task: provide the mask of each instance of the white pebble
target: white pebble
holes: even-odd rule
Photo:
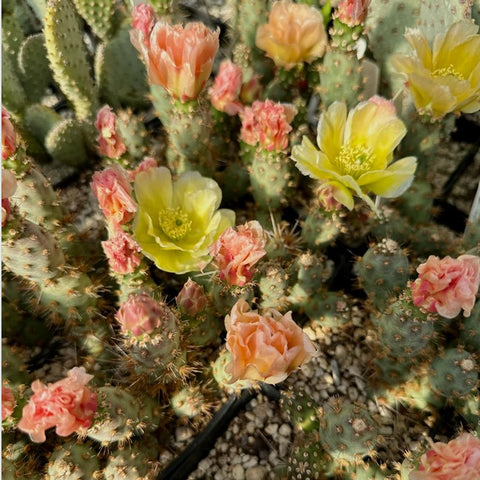
[[[245,478],[245,473],[244,469],[241,464],[236,464],[232,469],[232,479],[235,480],[244,480]]]
[[[249,468],[246,470],[245,479],[248,480],[264,480],[267,478],[267,474],[268,472],[266,468],[262,466],[254,466],[256,467]]]
[[[279,429],[279,433],[282,437],[286,437],[289,438],[292,430],[289,424],[282,424]]]

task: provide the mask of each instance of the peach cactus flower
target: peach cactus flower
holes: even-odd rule
[[[462,255],[455,259],[448,256],[441,259],[436,256],[430,255],[426,262],[417,267],[418,278],[410,285],[414,304],[430,312],[436,312],[444,318],[454,318],[463,310],[465,318],[471,315],[480,282],[480,257],[472,255]]]
[[[183,26],[179,24],[173,26],[161,21],[157,21],[147,38],[143,38],[143,34],[136,30],[131,31],[131,41],[135,48],[141,53],[147,68],[149,79],[152,84],[163,86],[172,96],[184,102],[197,98],[207,81],[212,70],[214,58],[219,48],[219,30],[213,31],[200,22],[192,22]]]
[[[265,233],[259,222],[254,220],[242,225],[238,226],[236,231],[231,227],[227,228],[210,247],[210,253],[214,258],[214,262],[220,271],[220,278],[225,281],[230,285],[242,286],[251,280],[254,273],[252,267],[256,263],[266,254],[265,248],[266,240]]]
[[[15,398],[10,388],[6,386],[2,385],[2,396],[1,400],[2,404],[1,411],[1,417],[2,421],[9,417],[13,412],[15,408],[16,404]]]
[[[117,129],[116,120],[116,115],[108,105],[105,105],[98,111],[95,123],[95,126],[99,133],[97,140],[100,154],[109,158],[119,158],[126,152],[126,146],[122,138]]]
[[[2,130],[1,134],[2,140],[2,160],[4,160],[14,153],[16,149],[16,136],[14,127],[11,122],[9,113],[2,106]]]
[[[426,452],[421,458],[418,470],[409,473],[409,480],[472,480],[480,478],[480,438],[468,433],[462,433],[456,438],[447,443],[437,442],[433,444],[431,449]]]
[[[92,178],[91,187],[108,222],[114,226],[124,224],[133,218],[137,209],[137,206],[131,195],[132,189],[127,173],[123,168],[118,165],[114,165],[99,172],[95,172]]]
[[[83,367],[74,367],[67,373],[67,377],[54,383],[46,385],[37,379],[32,384],[33,395],[30,399],[28,404],[23,408],[21,420],[18,424],[18,428],[29,435],[33,442],[42,442],[46,441],[45,430],[55,426],[57,435],[67,436],[75,432],[79,433],[90,427],[97,408],[97,395],[89,389],[86,385],[94,376],[87,374]]]
[[[112,271],[123,275],[133,273],[140,264],[141,260],[138,254],[141,251],[139,246],[133,238],[121,229],[118,229],[115,233],[113,237],[106,241],[101,242],[105,254],[107,258]]]
[[[220,65],[219,70],[215,78],[213,86],[209,89],[209,93],[212,105],[218,110],[226,113],[231,116],[238,114],[243,110],[243,104],[239,101],[239,97],[242,87],[243,72],[241,68],[226,58]]]
[[[134,336],[139,336],[152,333],[155,329],[161,326],[161,319],[165,314],[165,310],[169,308],[162,303],[156,301],[146,293],[142,292],[143,293],[131,295],[120,307],[115,317],[119,323],[124,334],[130,334]]]
[[[321,12],[315,8],[303,4],[286,1],[280,1],[273,4],[269,14],[269,19],[268,23],[259,27],[256,36],[256,46],[265,51],[267,56],[271,58],[277,66],[282,67],[288,70],[302,62],[309,63],[324,55],[327,44],[327,37]]]
[[[233,307],[230,314],[225,317],[225,324],[227,332],[226,341],[226,346],[232,357],[225,370],[231,375],[231,383],[240,380],[252,380],[275,384],[284,380],[294,370],[318,354],[314,345],[303,331],[293,320],[290,311],[284,315],[273,309],[265,309],[261,316],[256,309],[252,311],[245,300],[240,299]]]
[[[290,124],[298,111],[293,105],[277,103],[268,99],[263,102],[256,100],[251,107],[246,107],[241,114],[242,125],[240,134],[241,140],[250,145],[254,146],[259,144],[261,148],[270,151],[281,151],[287,148],[288,144],[288,135],[292,129]]]

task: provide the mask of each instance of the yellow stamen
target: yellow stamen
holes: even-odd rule
[[[179,207],[173,209],[169,208],[161,210],[158,215],[160,227],[165,234],[166,235],[173,240],[180,240],[190,231],[192,223],[191,220],[188,220],[188,215]]]
[[[452,64],[451,64],[447,67],[445,67],[437,69],[432,72],[433,77],[443,77],[452,75],[460,80],[465,80],[464,76],[459,72],[456,70]]]
[[[339,155],[335,158],[335,163],[338,167],[343,175],[349,175],[356,179],[357,179],[364,173],[371,171],[375,160],[375,156],[369,147],[359,145],[347,146],[345,145],[341,147]]]

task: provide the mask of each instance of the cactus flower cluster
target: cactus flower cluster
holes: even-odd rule
[[[274,444],[281,431],[288,432],[286,443],[260,460],[261,467],[277,461],[264,479],[478,480],[480,468],[480,298],[480,216],[477,163],[480,102],[479,1],[353,0],[332,1],[254,0],[199,2],[74,0],[2,1],[2,478],[57,479],[188,478],[237,410],[261,392],[285,425],[274,424],[259,433],[263,443]],[[246,433],[238,429],[238,448],[253,448],[260,409],[251,408]],[[217,473],[197,471],[192,478],[217,478]],[[240,472],[231,478],[253,478],[252,472]],[[187,431],[193,443],[182,450]]]

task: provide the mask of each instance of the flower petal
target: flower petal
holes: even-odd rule
[[[317,144],[320,149],[329,159],[333,159],[338,156],[340,149],[344,142],[344,133],[347,116],[347,108],[344,102],[334,102],[320,117],[317,128]]]

